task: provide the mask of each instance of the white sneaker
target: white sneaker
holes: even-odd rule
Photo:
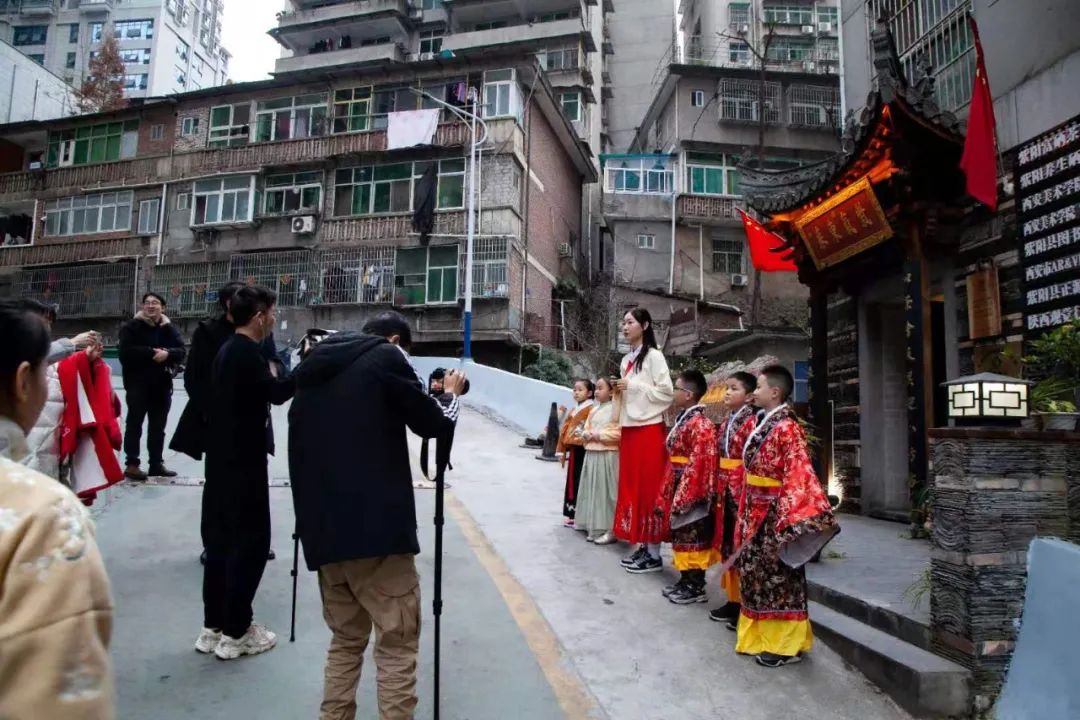
[[[214,653],[214,652],[222,637],[222,632],[203,627],[195,644],[196,651],[206,654]]]
[[[252,623],[243,637],[236,639],[223,635],[214,652],[219,659],[226,660],[236,659],[244,655],[256,655],[272,649],[276,644],[277,636],[263,625],[256,623]]]

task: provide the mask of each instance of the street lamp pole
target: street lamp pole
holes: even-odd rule
[[[477,153],[479,146],[486,142],[488,135],[488,129],[485,122],[474,112],[468,112],[439,99],[424,91],[416,88],[410,88],[412,93],[426,98],[446,109],[470,125],[469,190],[467,208],[466,253],[466,264],[464,298],[464,360],[472,360],[472,341],[473,269],[473,259],[476,224],[475,212],[477,195],[480,189],[476,187],[477,179]],[[476,88],[471,87],[466,90],[475,110],[479,104],[479,94]],[[477,123],[483,130],[483,138],[477,139]]]

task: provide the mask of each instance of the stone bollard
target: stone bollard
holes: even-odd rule
[[[558,411],[557,403],[553,402],[551,406],[543,448],[542,454],[536,457],[537,459],[550,462],[557,462],[556,451],[560,430],[559,426]]]
[[[1036,536],[1068,537],[1070,533],[1068,491],[1080,474],[1080,433],[988,428],[943,428],[930,430],[933,474],[932,486],[931,621],[932,650],[972,671],[972,710],[978,714],[990,709],[999,693],[1015,644],[1025,596],[1028,546]]]

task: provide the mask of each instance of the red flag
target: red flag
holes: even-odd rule
[[[763,272],[797,272],[797,267],[794,261],[783,257],[786,241],[775,233],[770,232],[740,209],[738,209],[746,231],[751,258],[754,268]]]
[[[970,105],[967,132],[960,166],[966,176],[966,189],[969,195],[993,210],[997,208],[997,151],[996,124],[992,96],[988,80],[982,48],[974,16],[968,14],[975,49],[977,65],[972,98]]]

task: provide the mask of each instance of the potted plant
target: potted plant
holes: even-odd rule
[[[1077,406],[1080,402],[1080,318],[1051,331],[1030,343],[1031,354],[1024,361],[1033,376],[1039,379],[1032,391],[1032,402],[1035,409],[1041,415],[1044,429],[1071,430],[1075,429],[1078,417]]]

